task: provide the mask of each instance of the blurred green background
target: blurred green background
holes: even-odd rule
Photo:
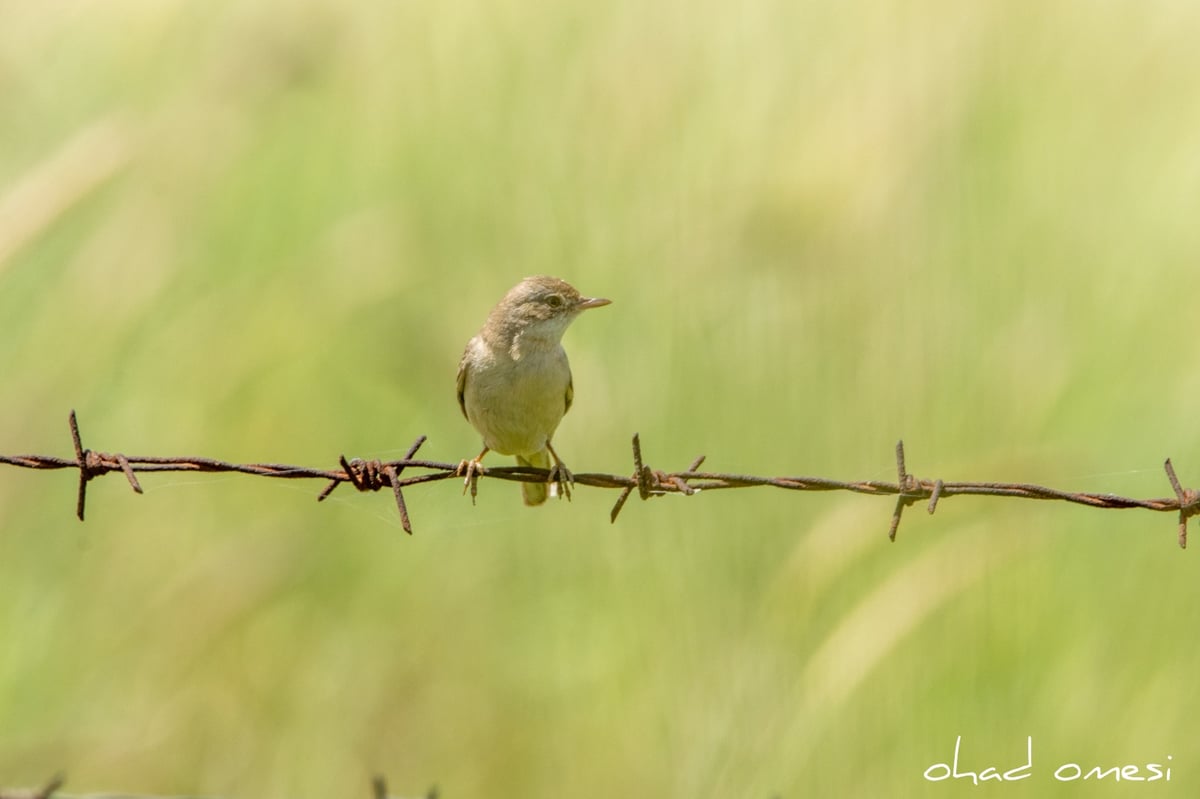
[[[1160,463],[1171,455],[1185,484],[1200,484],[1193,292],[1200,249],[1200,7],[1190,3],[980,2],[630,2],[250,3],[141,0],[31,4],[5,1],[0,17],[0,452],[70,454],[66,413],[78,409],[85,445],[99,450],[331,466],[339,455],[398,458],[418,434],[429,434],[424,456],[449,461],[475,454],[479,441],[453,402],[460,350],[504,291],[526,274],[552,273],[615,303],[578,321],[566,336],[578,393],[555,443],[575,471],[630,472],[629,437],[637,430],[653,467],[681,468],[702,452],[711,470],[894,480],[893,443],[906,439],[910,471],[927,478],[1019,481],[1137,496],[1170,495]],[[1200,783],[1196,646],[1200,553],[1177,550],[1173,515],[982,498],[948,499],[933,517],[914,507],[889,546],[890,499],[750,490],[632,502],[610,527],[613,492],[579,488],[574,501],[526,510],[514,485],[484,481],[476,508],[448,481],[408,492],[416,536],[404,536],[389,497],[342,490],[318,506],[319,485],[230,476],[147,475],[139,498],[115,475],[91,484],[86,525],[73,519],[75,475],[0,468],[0,786],[39,784],[63,769],[71,789],[239,797],[366,797],[370,774],[385,773],[395,794],[467,797],[947,796],[975,789],[921,778],[963,735],[964,768],[1019,765],[1033,735],[1034,778],[1000,788],[1005,796],[1128,796],[1129,784],[1058,785],[1055,766],[1170,763],[1173,777],[1155,795],[1195,795]]]

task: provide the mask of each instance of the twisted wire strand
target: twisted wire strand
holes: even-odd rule
[[[816,476],[766,476],[700,471],[704,456],[694,459],[689,467],[676,473],[653,469],[644,463],[638,434],[632,440],[634,470],[628,475],[594,472],[574,473],[574,485],[621,490],[609,516],[613,523],[634,491],[643,500],[668,494],[692,495],[704,491],[758,487],[810,492],[844,491],[897,497],[888,534],[894,541],[904,509],[919,501],[927,501],[927,511],[932,514],[941,500],[955,496],[985,496],[1060,501],[1101,509],[1135,509],[1178,513],[1178,543],[1186,549],[1188,519],[1200,513],[1200,492],[1182,486],[1169,459],[1163,465],[1174,496],[1142,499],[1106,493],[1074,492],[1024,483],[949,481],[917,478],[907,471],[903,441],[896,445],[897,481],[846,481]],[[361,491],[391,490],[405,531],[412,535],[412,526],[403,490],[411,486],[462,477],[462,465],[414,457],[427,438],[419,435],[402,459],[387,461],[339,458],[339,468],[331,469],[272,463],[236,463],[205,457],[136,456],[85,449],[74,410],[68,417],[75,458],[42,455],[0,455],[0,464],[35,470],[77,469],[79,473],[76,513],[81,522],[85,516],[87,483],[110,472],[122,472],[135,492],[143,493],[137,473],[173,472],[237,473],[279,479],[315,479],[327,482],[316,498],[321,502],[344,482]],[[474,501],[478,477],[519,482],[547,482],[552,474],[546,469],[522,466],[490,467],[467,481]]]

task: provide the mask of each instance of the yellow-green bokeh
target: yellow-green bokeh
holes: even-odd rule
[[[655,468],[681,468],[702,452],[716,471],[894,480],[893,444],[902,436],[919,477],[1020,481],[1140,496],[1170,494],[1160,463],[1171,455],[1185,483],[1200,484],[1192,290],[1200,254],[1199,10],[1185,3],[582,3],[304,3],[126,0],[0,5],[0,454],[70,452],[66,413],[78,409],[86,445],[99,450],[334,466],[338,454],[396,458],[422,433],[427,457],[450,462],[475,453],[478,441],[452,399],[456,359],[493,302],[524,274],[552,273],[615,303],[580,319],[566,336],[578,393],[556,447],[575,471],[628,472],[634,430]],[[448,482],[410,490],[415,537],[404,536],[389,497],[340,490],[319,506],[316,485],[231,476],[145,475],[140,498],[116,474],[90,484],[87,523],[73,520],[74,475],[0,468],[0,786],[37,784],[62,769],[72,789],[254,797],[365,796],[376,772],[403,796],[438,785],[444,797],[946,796],[968,788],[923,781],[925,766],[949,757],[958,734],[978,765],[1015,765],[1034,736],[1035,777],[1003,787],[1006,796],[1125,795],[1129,784],[1058,785],[1056,764],[1172,763],[1171,795],[1194,795],[1200,776],[1194,695],[1197,555],[1176,549],[1173,516],[997,499],[948,498],[933,517],[910,508],[896,545],[886,543],[889,499],[757,489],[632,503],[609,525],[613,493],[580,488],[573,502],[528,510],[512,485],[483,481],[475,508]]]

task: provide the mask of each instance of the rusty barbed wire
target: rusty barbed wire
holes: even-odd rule
[[[941,500],[955,496],[988,496],[1061,501],[1103,509],[1137,509],[1178,513],[1178,544],[1186,549],[1188,520],[1200,513],[1200,491],[1182,486],[1169,458],[1163,466],[1174,497],[1139,499],[1104,493],[1074,492],[1021,483],[951,481],[919,478],[908,472],[903,441],[896,443],[897,481],[847,481],[811,476],[784,476],[772,477],[698,471],[706,456],[695,457],[688,468],[677,472],[658,471],[644,463],[639,436],[634,434],[632,441],[634,471],[629,475],[587,472],[574,474],[574,485],[621,490],[609,516],[613,523],[635,490],[642,500],[669,494],[692,495],[704,491],[765,486],[797,491],[840,491],[897,497],[887,535],[894,542],[904,510],[919,501],[928,501],[927,512],[933,514]],[[144,493],[136,473],[159,472],[196,472],[237,473],[283,479],[320,479],[328,482],[316,497],[321,502],[345,482],[362,492],[391,489],[404,530],[411,535],[413,531],[403,489],[415,485],[462,477],[460,464],[414,458],[427,436],[419,436],[400,460],[387,461],[339,458],[340,470],[267,463],[238,464],[209,458],[137,456],[93,451],[83,446],[75,411],[71,411],[69,422],[75,458],[40,455],[0,456],[0,463],[36,470],[78,469],[79,477],[75,515],[84,521],[88,482],[110,472],[122,472],[135,492]],[[546,482],[551,475],[548,469],[517,467],[489,467],[470,481],[473,502],[478,477],[521,482]],[[421,474],[402,476],[406,469],[425,470]]]
[[[185,796],[165,797],[155,797],[118,793],[90,794],[64,794],[60,792],[66,781],[65,776],[60,773],[49,780],[43,787],[31,789],[12,789],[0,788],[0,799],[191,799]],[[382,774],[372,778],[371,787],[372,799],[403,799],[405,798],[389,793],[386,780]],[[438,787],[434,785],[418,799],[438,799],[439,795]]]

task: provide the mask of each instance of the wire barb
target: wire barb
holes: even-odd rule
[[[80,521],[84,521],[87,484],[94,478],[118,469],[123,472],[134,491],[139,494],[144,493],[142,488],[127,457],[120,453],[113,455],[94,452],[83,447],[75,409],[69,413],[69,424],[75,456],[75,463],[79,470],[79,478],[77,494],[76,514]]]
[[[1178,536],[1178,542],[1181,549],[1186,549],[1187,543],[1187,531],[1188,521],[1191,517],[1200,513],[1200,492],[1192,489],[1183,488],[1176,474],[1171,460],[1167,458],[1164,467],[1169,481],[1175,494],[1179,507]]]
[[[908,473],[906,468],[904,447],[902,439],[896,446],[896,454],[898,477],[897,490],[897,498],[888,532],[888,539],[894,543],[897,534],[903,510],[925,496],[922,483],[912,475]]]
[[[938,478],[935,482],[933,490],[931,493],[930,500],[927,510],[930,515],[934,513],[944,487],[944,481]]]
[[[88,452],[83,448],[75,411],[73,408],[69,416],[69,425],[79,470],[79,477],[77,494],[76,515],[79,520],[83,522],[85,515],[86,493],[87,484],[94,475],[88,465]]]
[[[610,523],[615,523],[618,515],[635,487],[637,487],[643,499],[648,498],[648,493],[643,491],[643,482],[641,476],[643,467],[641,457],[639,433],[634,433],[632,440],[634,467],[634,473],[631,483],[623,488],[610,513]]]
[[[422,445],[428,438],[424,435],[420,435],[399,462],[385,463],[378,460],[346,459],[344,454],[339,456],[339,462],[342,467],[342,474],[332,478],[325,488],[317,496],[318,501],[324,501],[341,482],[348,482],[361,492],[377,491],[385,487],[391,487],[403,527],[407,534],[412,535],[413,531],[406,503],[403,496],[400,474]]]
[[[763,476],[698,471],[706,459],[698,456],[684,472],[667,472],[650,468],[644,461],[639,434],[632,437],[633,472],[630,476],[602,473],[576,473],[574,484],[620,491],[609,515],[613,523],[635,490],[643,500],[668,494],[690,496],[703,491],[764,486],[795,491],[839,491],[896,497],[888,534],[894,542],[905,507],[926,498],[930,515],[948,497],[969,495],[1064,501],[1101,509],[1137,509],[1178,513],[1178,543],[1185,549],[1189,519],[1200,514],[1200,491],[1183,487],[1169,458],[1164,466],[1174,497],[1141,499],[1105,494],[1065,491],[1032,484],[922,480],[908,472],[903,441],[896,444],[897,482],[849,481],[809,476]],[[323,502],[341,483],[349,483],[361,492],[391,489],[405,533],[413,532],[403,488],[460,477],[457,464],[415,458],[426,437],[419,436],[400,460],[388,461],[339,458],[339,470],[266,463],[234,463],[199,457],[135,456],[95,452],[84,447],[76,414],[72,409],[69,420],[74,458],[41,455],[0,455],[0,463],[35,470],[78,469],[76,515],[84,520],[87,484],[96,477],[120,470],[136,493],[143,493],[137,472],[188,472],[237,473],[283,479],[319,479],[327,482],[316,498]],[[553,476],[551,470],[525,466],[497,466],[480,473],[480,477],[520,482],[546,482]],[[416,474],[406,474],[406,470],[423,470]]]

